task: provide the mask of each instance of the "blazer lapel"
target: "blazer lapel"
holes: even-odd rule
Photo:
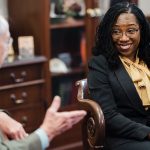
[[[122,64],[121,64],[119,68],[115,71],[115,74],[117,78],[125,92],[131,102],[135,108],[141,111],[142,109],[142,112],[145,111],[144,107],[142,106],[142,102],[139,96],[133,83],[130,77]]]

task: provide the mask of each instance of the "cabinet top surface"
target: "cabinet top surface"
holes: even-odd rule
[[[46,57],[42,56],[35,56],[31,58],[25,58],[21,59],[18,57],[8,57],[4,63],[1,68],[5,68],[19,66],[26,65],[30,64],[41,63],[46,61]]]

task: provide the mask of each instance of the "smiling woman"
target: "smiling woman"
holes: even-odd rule
[[[149,150],[150,148],[150,91],[150,45],[150,31],[149,24],[146,19],[143,13],[136,5],[125,2],[125,3],[122,2],[115,5],[110,8],[106,13],[103,19],[99,25],[97,30],[96,37],[95,46],[93,49],[93,57],[89,62],[88,85],[90,93],[91,98],[97,102],[98,102],[102,109],[104,114],[106,129],[106,141],[105,145],[106,149],[113,150]]]
[[[117,49],[121,56],[125,56],[130,59],[130,60],[135,61],[135,57],[137,52],[140,41],[140,34],[139,25],[137,20],[135,16],[131,13],[122,13],[117,19],[116,23],[113,25],[112,30],[112,36],[113,42],[115,45]]]

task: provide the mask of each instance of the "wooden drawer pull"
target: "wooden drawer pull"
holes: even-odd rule
[[[21,125],[22,123],[23,127],[26,127],[26,125],[28,121],[28,117],[27,116],[23,116],[21,119]]]
[[[24,103],[27,96],[27,93],[25,92],[23,92],[21,96],[23,97],[21,99],[17,99],[15,94],[11,94],[10,97],[13,102],[18,105],[21,104],[23,104]]]
[[[15,83],[25,82],[24,81],[27,74],[26,71],[22,71],[20,75],[22,76],[20,78],[16,78],[16,77],[15,73],[11,73],[10,75],[14,82]]]

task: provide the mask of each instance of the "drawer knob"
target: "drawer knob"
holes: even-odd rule
[[[19,83],[24,82],[25,78],[27,74],[26,71],[22,71],[20,75],[22,76],[20,78],[16,78],[16,77],[15,73],[11,73],[10,76],[13,80],[15,84],[16,83]]]
[[[17,99],[15,94],[11,94],[10,96],[11,100],[13,100],[14,103],[18,105],[21,104],[23,104],[24,103],[27,96],[27,93],[25,92],[22,93],[22,98],[21,99]]]
[[[26,125],[28,121],[28,117],[27,116],[23,116],[21,119],[21,125],[22,123],[23,127],[26,127]]]

